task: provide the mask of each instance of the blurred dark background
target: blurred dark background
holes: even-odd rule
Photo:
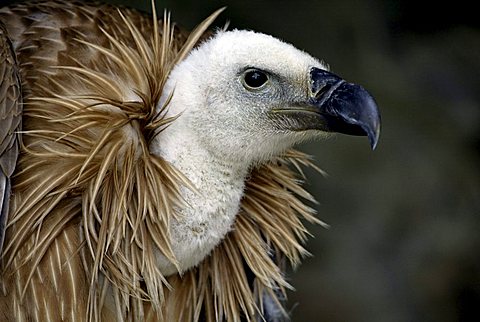
[[[322,1],[273,1],[219,0],[204,2],[189,0],[157,0],[157,7],[172,10],[173,20],[190,29],[219,7],[228,6],[216,23],[220,27],[230,20],[230,28],[251,29],[273,35],[293,44],[328,63],[333,71],[350,81],[362,84],[375,96],[382,113],[382,132],[378,148],[370,152],[366,138],[339,136],[327,141],[306,145],[302,148],[314,155],[317,164],[330,175],[326,178],[314,172],[308,172],[308,189],[318,198],[318,216],[332,227],[327,230],[316,226],[310,228],[315,237],[308,241],[308,250],[315,255],[307,259],[289,278],[297,290],[289,294],[289,305],[295,322],[304,321],[480,321],[480,92],[480,20],[472,2],[463,1],[445,2],[350,0]],[[149,12],[150,1],[106,1],[113,3],[127,4]],[[2,4],[13,1],[0,0]]]

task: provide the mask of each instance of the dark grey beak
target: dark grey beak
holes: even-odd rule
[[[378,108],[372,96],[361,86],[347,82],[334,74],[314,67],[310,70],[311,86],[311,98],[309,104],[316,108],[317,112],[321,117],[319,121],[317,129],[330,132],[335,132],[352,135],[360,135],[368,137],[372,149],[375,148],[378,142],[380,131],[380,116]]]

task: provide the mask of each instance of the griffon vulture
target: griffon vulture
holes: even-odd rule
[[[0,9],[0,199],[2,255],[0,321],[279,321],[288,318],[282,306],[289,285],[283,275],[286,263],[297,265],[306,252],[302,245],[308,234],[301,220],[320,222],[301,200],[314,200],[301,186],[300,166],[312,166],[308,156],[291,148],[299,142],[323,137],[330,132],[368,136],[373,148],[379,136],[379,114],[373,98],[360,86],[345,81],[329,71],[324,63],[284,42],[265,34],[241,30],[206,32],[219,10],[188,34],[170,22],[168,13],[162,20],[128,9],[109,5],[62,1],[36,1]]]

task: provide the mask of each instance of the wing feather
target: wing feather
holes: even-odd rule
[[[5,230],[5,225],[7,220],[9,208],[9,201],[11,189],[11,177],[15,168],[19,149],[20,136],[22,103],[21,86],[18,72],[18,68],[13,48],[5,27],[0,20],[0,253],[3,245]]]

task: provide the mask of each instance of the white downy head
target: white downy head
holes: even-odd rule
[[[281,124],[291,120],[272,117],[272,110],[305,101],[309,95],[310,76],[309,72],[311,67],[325,69],[324,65],[306,53],[271,36],[250,31],[235,30],[226,32],[220,32],[197,48],[173,70],[166,88],[166,92],[174,91],[174,95],[169,107],[169,115],[181,115],[171,127],[182,127],[181,137],[189,133],[200,146],[224,160],[232,159],[247,166],[264,161],[290,147],[296,142],[308,136],[305,132],[291,130],[289,124]],[[255,70],[263,74],[256,77],[266,77],[265,83],[258,87],[249,86],[248,79]],[[315,131],[310,131],[311,136]]]

